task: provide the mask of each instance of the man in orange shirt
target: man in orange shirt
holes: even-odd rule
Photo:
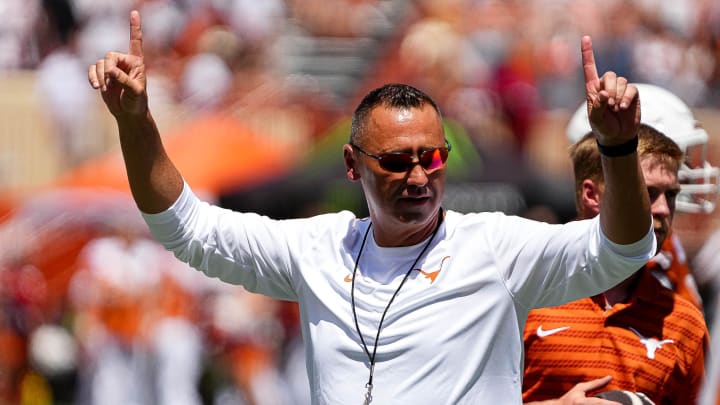
[[[676,212],[694,215],[710,215],[715,209],[720,191],[720,169],[707,161],[709,135],[699,123],[689,106],[677,95],[661,87],[645,83],[634,84],[643,96],[641,122],[650,126],[668,136],[678,145],[685,155],[678,171],[678,177],[681,187],[676,202]],[[653,268],[653,273],[663,285],[689,300],[702,310],[705,305],[711,305],[704,310],[712,312],[712,302],[703,302],[698,289],[698,284],[705,289],[711,284],[703,266],[695,266],[691,272],[683,246],[677,235],[671,231],[665,240],[660,251],[647,265]],[[571,144],[578,142],[590,129],[587,118],[586,106],[582,104],[570,120],[567,127],[567,137]]]
[[[548,404],[581,401],[601,391],[622,390],[644,394],[657,404],[694,403],[703,380],[705,353],[708,342],[708,334],[702,314],[695,304],[664,287],[647,266],[623,282],[601,294],[559,306],[531,311],[526,324],[524,336],[525,360],[525,375],[523,385],[524,402],[544,401]],[[683,158],[682,151],[672,140],[649,126],[642,124],[639,130],[638,153],[651,201],[654,227],[659,246],[668,237],[675,209],[675,198],[680,190],[677,173]],[[571,148],[576,181],[576,204],[580,218],[590,218],[598,214],[604,189],[598,147],[589,133]],[[593,398],[594,403],[615,403]]]

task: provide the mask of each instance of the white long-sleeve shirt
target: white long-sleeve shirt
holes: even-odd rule
[[[388,310],[379,337],[374,375],[373,404],[521,404],[522,334],[527,313],[532,308],[556,305],[604,291],[617,284],[648,261],[656,250],[652,227],[643,239],[631,245],[615,245],[602,234],[598,219],[551,225],[499,213],[462,214],[448,210],[438,233]],[[278,221],[250,213],[238,213],[200,202],[186,185],[179,199],[166,212],[144,216],[154,237],[183,261],[213,277],[244,286],[247,290],[299,303],[307,366],[313,404],[359,403],[363,400],[370,364],[354,325],[350,295],[352,274],[364,234],[371,221],[345,211],[308,218]],[[388,248],[377,246],[370,232],[359,262],[355,285],[355,302],[360,330],[371,353],[380,319],[390,299],[427,240],[413,246]]]

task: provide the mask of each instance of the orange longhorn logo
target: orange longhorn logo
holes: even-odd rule
[[[440,268],[437,270],[431,272],[427,272],[421,269],[414,269],[416,270],[428,279],[429,279],[431,284],[435,281],[440,272],[442,271],[442,267],[445,261],[451,257],[446,255],[442,260],[440,264]],[[344,277],[344,282],[352,282],[352,274],[349,274]]]
[[[449,256],[445,256],[442,260],[440,264],[440,268],[438,270],[431,272],[427,272],[421,269],[415,269],[419,272],[424,276],[429,279],[431,284],[435,281],[437,277],[442,270],[442,267],[445,261],[451,257]]]

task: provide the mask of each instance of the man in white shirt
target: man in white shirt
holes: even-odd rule
[[[497,213],[461,214],[440,208],[445,182],[445,163],[452,147],[445,140],[440,112],[434,102],[422,92],[407,85],[386,85],[367,94],[354,113],[350,141],[343,149],[347,178],[362,184],[371,217],[359,219],[348,211],[280,222],[256,214],[233,212],[199,201],[163,150],[161,139],[147,106],[146,80],[139,13],[130,13],[130,53],[110,53],[89,68],[89,80],[116,119],[132,193],[155,238],[179,258],[207,274],[269,296],[298,302],[313,404],[331,404],[361,401],[386,404],[429,403],[521,403],[522,331],[530,308],[554,305],[601,292],[626,278],[651,258],[655,250],[648,197],[636,154],[639,101],[636,89],[610,71],[598,78],[589,36],[581,44],[590,121],[601,146],[606,189],[601,214],[596,219],[560,225],[550,225]]]

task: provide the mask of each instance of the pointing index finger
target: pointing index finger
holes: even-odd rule
[[[586,88],[590,85],[594,88],[599,79],[592,46],[592,41],[590,36],[582,36],[581,42],[582,64],[585,78]]]
[[[129,54],[134,56],[143,57],[142,41],[142,37],[141,20],[139,12],[137,10],[133,10],[130,14],[130,35]]]

